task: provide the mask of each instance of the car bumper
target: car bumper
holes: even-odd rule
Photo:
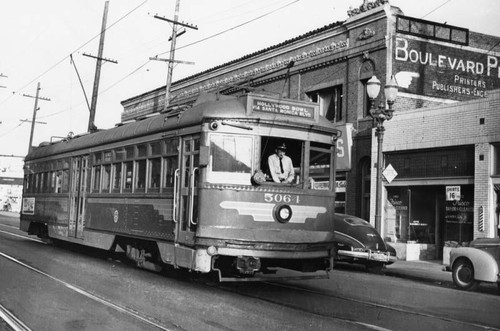
[[[397,261],[397,257],[393,256],[386,252],[379,252],[368,250],[370,251],[354,251],[340,250],[337,252],[339,256],[343,257],[359,259],[370,261],[373,261],[387,263],[392,263]]]

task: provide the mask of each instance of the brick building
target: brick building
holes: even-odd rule
[[[394,73],[399,85],[399,94],[395,106],[397,117],[388,122],[383,150],[388,164],[410,162],[410,168],[414,169],[421,164],[403,155],[417,153],[425,160],[425,148],[438,149],[435,153],[440,162],[446,156],[450,165],[455,159],[464,160],[477,152],[473,144],[445,146],[455,152],[443,152],[440,145],[421,147],[415,142],[414,146],[394,143],[404,139],[403,134],[413,137],[413,131],[403,129],[417,124],[400,120],[426,106],[434,110],[426,113],[431,124],[435,112],[439,112],[440,106],[462,109],[458,102],[470,100],[488,101],[488,91],[500,87],[499,69],[500,49],[500,38],[474,33],[464,28],[416,19],[405,15],[399,8],[391,6],[387,0],[375,0],[348,11],[346,21],[333,23],[305,34],[172,83],[170,107],[171,111],[188,109],[201,93],[214,93],[238,95],[250,90],[257,92],[276,94],[300,100],[310,100],[319,103],[322,114],[345,133],[339,143],[337,211],[359,216],[374,222],[375,198],[375,166],[377,146],[373,133],[373,120],[370,114],[370,103],[366,91],[366,82],[375,74],[385,84]],[[165,87],[160,88],[123,101],[122,121],[136,120],[163,110]],[[398,249],[405,258],[408,246],[425,239],[395,230],[394,211],[385,204],[380,234],[388,240],[398,243]],[[474,186],[474,161],[452,175],[468,177],[449,186],[467,185],[460,189],[460,194],[471,203],[480,196]],[[418,258],[433,258],[440,255],[445,242],[454,240],[440,234],[425,238],[432,249],[419,246],[419,250],[435,252]],[[404,175],[400,175],[383,191],[384,199],[402,197]],[[489,233],[470,233],[457,239],[465,241]],[[434,205],[437,201],[419,200],[422,205],[419,209],[425,209],[426,204]],[[432,173],[413,174],[409,176],[435,177]],[[416,225],[408,213],[406,223]],[[486,213],[483,208],[483,217],[490,217],[492,212]],[[438,127],[437,132],[444,133],[445,127]],[[420,226],[419,231],[431,231]],[[470,219],[478,219],[474,212]],[[425,189],[418,193],[425,196]],[[422,137],[430,136],[423,132]]]

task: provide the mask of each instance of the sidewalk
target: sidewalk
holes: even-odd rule
[[[386,275],[422,281],[443,284],[447,283],[452,284],[452,277],[451,272],[443,271],[443,267],[442,260],[432,260],[430,261],[397,261],[391,265],[388,265],[385,270]]]

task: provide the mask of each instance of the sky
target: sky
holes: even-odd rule
[[[39,100],[33,145],[67,136],[70,131],[76,134],[87,132],[89,112],[81,84],[90,102],[97,60],[84,54],[97,56],[104,9],[106,0],[1,0],[0,5],[0,73],[0,95],[0,156],[23,156],[27,154],[37,85],[40,82],[40,97],[47,100]],[[179,21],[194,25],[197,29],[189,29],[177,39],[176,60],[192,62],[196,64],[177,64],[174,69],[173,82],[335,22],[347,20],[347,9],[360,7],[363,0],[180,0]],[[119,123],[122,110],[121,101],[163,86],[166,82],[167,64],[161,61],[150,61],[149,57],[169,58],[171,26],[168,22],[154,18],[155,14],[173,20],[176,0],[109,0],[103,57],[117,62],[104,62],[102,67],[95,123],[99,129],[108,129]],[[500,36],[500,0],[390,0],[391,4],[400,8],[405,15],[467,28],[476,32]]]

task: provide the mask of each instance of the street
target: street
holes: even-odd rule
[[[218,284],[209,277],[197,277],[181,271],[170,271],[166,273],[153,273],[138,269],[126,262],[118,255],[72,245],[47,245],[19,231],[17,215],[3,215],[0,219],[0,306],[25,324],[28,329],[37,330],[227,330],[364,330],[374,329],[405,330],[438,329],[471,330],[500,329],[500,318],[498,314],[500,296],[481,292],[464,292],[451,288],[436,286],[401,278],[370,274],[355,268],[336,268],[327,280],[314,280],[273,283],[230,283]]]

